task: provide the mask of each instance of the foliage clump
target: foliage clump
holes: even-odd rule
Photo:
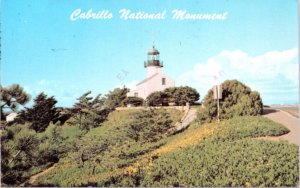
[[[263,104],[260,95],[257,91],[252,91],[249,87],[242,83],[236,80],[226,80],[222,85],[222,99],[220,99],[220,119],[227,119],[231,118],[235,116],[243,116],[247,115],[254,116],[261,115],[263,111]],[[217,118],[217,101],[214,97],[212,88],[205,97],[203,101],[203,108],[200,109],[198,113],[198,120],[201,122],[209,122]]]
[[[56,99],[52,96],[53,97],[47,97],[47,95],[43,93],[41,93],[34,99],[34,103],[33,107],[29,108],[26,107],[25,109],[20,112],[15,121],[16,123],[20,123],[24,124],[25,122],[29,122],[30,124],[30,128],[31,128],[38,132],[43,132],[47,127],[51,121],[56,122],[58,121],[59,113],[55,105],[57,103]]]
[[[168,106],[168,97],[169,97],[165,92],[159,91],[158,91],[151,93],[146,99],[148,107],[149,106]]]
[[[84,130],[88,130],[95,127],[99,126],[102,122],[106,120],[107,117],[111,110],[110,108],[104,105],[105,101],[105,100],[100,94],[95,97],[90,97],[91,91],[84,93],[83,95],[78,98],[78,102],[74,104],[74,106],[70,109],[71,115],[72,113],[72,118],[69,122],[70,124],[79,125],[80,128]]]
[[[112,91],[108,91],[110,92],[107,94],[106,93],[105,105],[110,109],[114,109],[118,107],[124,106],[124,102],[123,101],[127,98],[127,94],[129,91],[129,89],[125,87],[123,88],[116,88]]]
[[[298,146],[281,141],[267,141],[253,139],[260,136],[275,136],[284,134],[289,131],[281,125],[273,122],[263,117],[249,116],[239,116],[221,123],[215,131],[213,135],[200,142],[196,145],[181,149],[176,150],[160,157],[154,162],[149,170],[139,171],[129,176],[119,176],[118,182],[112,185],[125,186],[128,182],[132,186],[145,186],[166,187],[171,186],[194,187],[256,187],[260,186],[269,187],[292,186],[297,186],[299,179],[299,167],[298,169],[299,151]],[[135,184],[138,176],[138,185]]]
[[[27,93],[25,91],[19,84],[14,84],[8,87],[2,87],[0,84],[0,114],[1,120],[5,120],[5,118],[4,109],[9,110],[16,112],[18,108],[19,105],[25,105],[30,99],[30,95]]]
[[[151,173],[146,173],[144,178],[140,181],[142,186],[162,186],[205,187],[257,187],[261,186],[266,187],[296,186],[299,180],[298,159],[299,161],[298,153],[299,151],[297,146],[282,142],[263,141],[253,140],[248,138],[239,140],[232,141],[218,142],[214,140],[208,140],[197,146],[184,149],[175,152],[158,159]]]
[[[35,182],[34,186],[52,185],[61,186],[110,186],[119,181],[109,174],[113,171],[118,171],[127,167],[138,160],[144,155],[162,146],[166,141],[165,131],[175,123],[179,119],[181,114],[179,110],[171,109],[164,109],[142,110],[130,109],[128,110],[118,110],[111,112],[102,126],[94,128],[76,140],[75,140],[65,156],[59,160],[54,169],[41,177]]]
[[[127,132],[128,136],[129,137],[135,140],[136,142],[140,140],[143,141],[149,141],[151,142],[156,141],[165,135],[165,134],[172,126],[172,119],[171,121],[170,116],[168,113],[165,109],[152,109],[148,110],[143,110],[140,112],[136,113],[132,115],[130,120],[127,124],[128,128]]]
[[[125,106],[130,106],[128,105],[132,106],[136,106],[134,107],[139,106],[143,106],[145,102],[143,98],[137,97],[128,97],[122,101],[122,105]]]
[[[8,185],[17,185],[25,181],[29,177],[35,173],[41,168],[58,161],[58,160],[65,150],[64,142],[65,138],[62,136],[62,132],[61,127],[53,124],[49,125],[45,132],[41,133],[38,133],[34,130],[30,128],[30,124],[27,123],[22,125],[16,124],[6,127],[1,131],[1,182]]]
[[[197,101],[199,100],[200,96],[196,89],[193,88],[188,86],[182,86],[178,87],[173,87],[167,88],[163,91],[159,91],[151,93],[147,98],[146,100],[148,105],[151,106],[166,106],[170,104],[173,104],[179,106],[183,106],[187,104],[185,103],[193,104]]]

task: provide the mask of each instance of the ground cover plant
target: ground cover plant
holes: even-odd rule
[[[157,141],[144,143],[143,145],[137,145],[144,140],[135,141],[135,139],[125,141],[131,145],[121,144],[124,140],[124,136],[119,139],[116,138],[114,148],[107,146],[108,150],[101,155],[86,157],[85,165],[79,162],[77,166],[73,164],[76,159],[67,157],[58,163],[55,169],[38,179],[37,185],[76,186],[86,186],[90,185],[99,186],[296,186],[298,182],[298,146],[280,141],[280,142],[257,140],[253,138],[264,136],[273,136],[285,134],[289,131],[281,125],[273,122],[263,117],[244,116],[246,117],[235,117],[229,120],[224,121],[219,124],[213,123],[202,125],[195,122],[185,131],[171,137]],[[85,135],[84,139],[86,144],[95,140],[97,135],[105,132],[100,126],[98,131]],[[117,128],[121,126],[116,126],[117,119],[113,118],[108,121]],[[95,150],[99,145],[95,148],[94,141],[89,147]],[[82,157],[79,152],[78,158]],[[203,136],[198,135],[205,132]],[[74,153],[68,153],[75,156]],[[97,165],[97,158],[99,162]]]
[[[189,147],[178,148],[172,152],[164,154],[154,161],[150,168],[146,168],[130,175],[119,177],[119,181],[112,185],[116,186],[150,186],[227,186],[297,186],[299,180],[298,159],[299,161],[298,150],[298,146],[281,141],[266,141],[253,139],[262,136],[275,136],[284,134],[288,132],[286,128],[263,117],[245,116],[247,117],[238,117],[225,121],[218,125],[213,134],[196,144]],[[138,176],[138,184],[134,184],[136,180]],[[188,129],[193,129],[196,123]],[[211,126],[217,124],[213,123]]]
[[[91,177],[95,176],[102,177],[97,179],[97,185],[106,186],[114,181],[109,175],[111,171],[128,166],[133,163],[145,154],[162,146],[166,141],[166,131],[173,126],[175,122],[179,121],[182,115],[181,111],[173,109],[152,109],[148,110],[133,110],[115,111],[110,114],[102,126],[92,129],[84,135],[74,141],[72,146],[65,157],[61,158],[51,171],[39,178],[33,185],[46,186],[80,186],[95,185],[96,180],[92,181]]]

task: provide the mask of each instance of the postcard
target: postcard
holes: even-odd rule
[[[86,1],[48,0],[4,0],[0,2],[1,14],[1,102],[1,186],[28,187],[34,186],[43,187],[53,186],[58,187],[109,187],[170,187],[272,187],[299,186],[299,26],[298,0],[192,0],[188,1],[172,0],[161,1],[133,0],[90,0]]]

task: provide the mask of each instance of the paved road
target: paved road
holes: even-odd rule
[[[270,109],[266,109],[265,108],[263,117],[264,116],[270,119],[283,125],[289,129],[290,131],[289,133],[278,137],[269,137],[265,139],[272,140],[287,140],[292,143],[299,145],[299,119],[293,116],[286,112],[279,110]]]

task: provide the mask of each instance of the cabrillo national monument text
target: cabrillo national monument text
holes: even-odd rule
[[[163,20],[169,18],[177,20],[226,20],[228,15],[228,12],[218,13],[189,13],[188,11],[184,10],[180,10],[176,9],[172,10],[170,15],[169,15],[167,10],[164,10],[160,12],[150,13],[142,11],[140,11],[134,12],[128,9],[122,9],[118,11],[119,19],[126,20]],[[94,11],[92,10],[94,9],[89,9],[88,11],[84,11],[79,8],[71,12],[70,19],[72,21],[90,19],[101,20],[112,19],[115,17],[113,13],[108,10]]]

